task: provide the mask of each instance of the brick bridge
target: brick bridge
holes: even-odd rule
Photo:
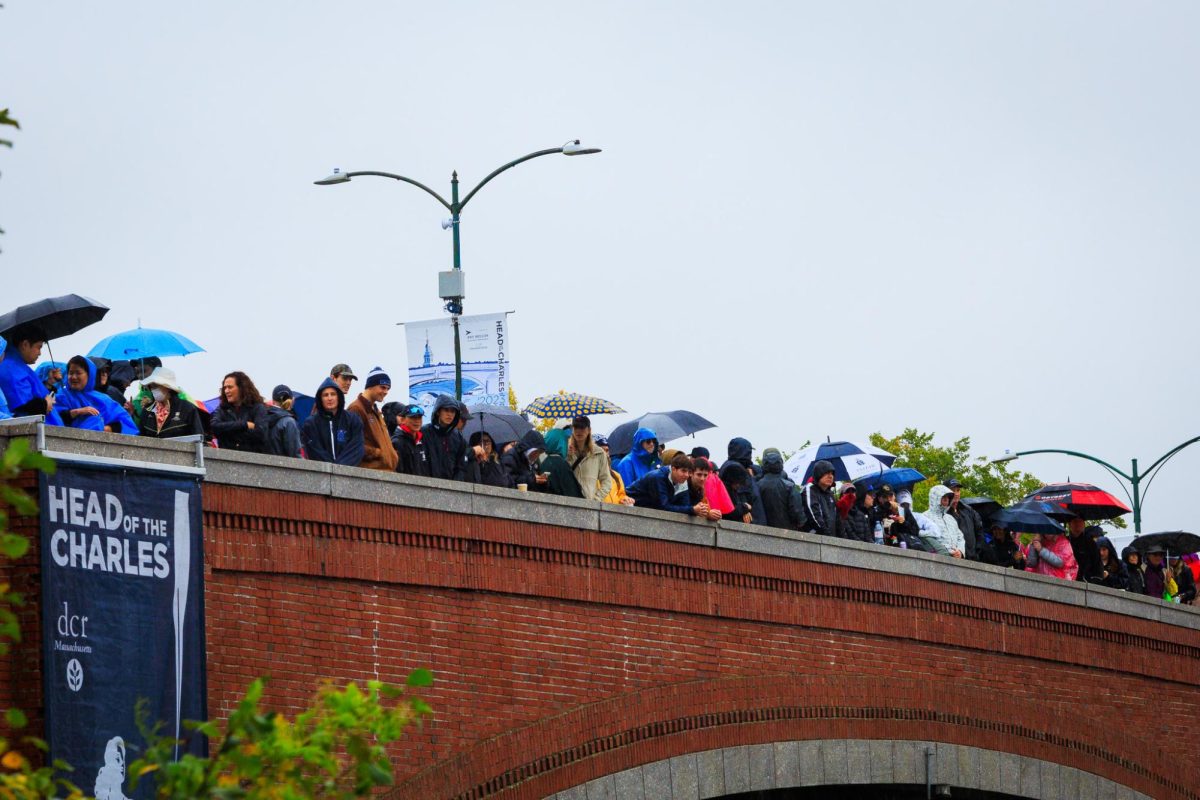
[[[924,797],[927,777],[957,797],[1090,798],[1200,798],[1200,612],[1118,592],[918,554],[733,523],[701,523],[673,515],[272,458],[207,450],[204,495],[210,716],[225,717],[252,677],[269,674],[268,701],[291,712],[305,707],[320,679],[401,681],[416,666],[433,668],[437,685],[426,695],[437,716],[394,748],[400,784],[390,797],[472,800],[644,798]],[[45,449],[94,457],[190,465],[193,447],[48,429]],[[40,657],[33,646],[0,668],[0,701],[39,705]],[[15,568],[15,583],[37,596],[36,550]],[[35,436],[32,423],[0,426],[0,446],[11,436]],[[25,618],[26,641],[38,642],[36,615]]]

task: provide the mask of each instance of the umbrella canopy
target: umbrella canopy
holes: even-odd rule
[[[987,521],[993,515],[1002,509],[1002,505],[998,502],[988,497],[982,496],[976,497],[967,497],[960,500],[962,504],[968,506],[974,510]]]
[[[785,470],[795,483],[802,485],[810,479],[813,465],[820,460],[830,461],[834,467],[836,478],[841,481],[856,481],[871,475],[881,473],[892,466],[896,456],[869,445],[843,441],[823,443],[806,448],[792,455],[785,464]]]
[[[1026,497],[1025,500],[1037,500],[1049,503],[1078,517],[1089,520],[1114,518],[1130,512],[1130,508],[1109,493],[1091,484],[1081,483],[1058,483],[1047,485]]]
[[[665,443],[704,430],[715,428],[715,424],[693,412],[682,410],[676,410],[665,412],[650,412],[634,420],[620,424],[607,436],[612,453],[629,453],[633,446],[633,438],[638,428],[650,428],[655,432],[659,441]]]
[[[1054,506],[1038,501],[1024,500],[1008,508],[1002,508],[991,516],[991,524],[998,525],[1009,531],[1022,533],[1059,534],[1065,533],[1063,525],[1047,514]]]
[[[477,405],[468,407],[472,417],[466,423],[462,431],[464,438],[468,438],[475,433],[480,431],[488,433],[496,444],[518,440],[534,427],[520,414],[507,408],[496,406]]]
[[[71,294],[52,298],[46,298],[19,307],[14,310],[0,316],[0,335],[7,337],[10,332],[20,327],[33,325],[42,329],[49,340],[72,334],[102,319],[109,308],[87,297]]]
[[[861,479],[858,483],[866,489],[871,490],[875,489],[887,483],[894,488],[908,488],[917,483],[926,479],[924,475],[915,469],[907,467],[894,467]]]
[[[563,419],[583,415],[615,414],[626,413],[624,409],[609,401],[595,397],[573,393],[563,393],[539,397],[526,406],[522,413],[542,419]]]
[[[1164,548],[1170,555],[1179,555],[1200,552],[1200,536],[1189,532],[1181,531],[1171,531],[1140,535],[1133,539],[1130,545],[1133,549],[1143,555],[1150,546],[1158,545]]]
[[[181,334],[165,330],[144,328],[140,327],[118,333],[101,340],[88,353],[88,357],[103,357],[112,360],[135,360],[154,357],[184,356],[192,353],[203,352],[203,348]]]

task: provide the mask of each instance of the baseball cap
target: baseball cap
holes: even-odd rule
[[[358,380],[358,377],[347,363],[338,363],[330,371],[330,376],[343,376],[348,377],[354,380]]]

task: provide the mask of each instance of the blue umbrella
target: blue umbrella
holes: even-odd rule
[[[873,490],[884,484],[890,485],[894,488],[899,487],[907,488],[927,478],[916,469],[905,467],[893,468],[862,478],[859,482],[866,490]]]
[[[183,335],[167,330],[139,328],[115,334],[102,340],[88,353],[88,357],[101,357],[113,360],[135,360],[153,357],[183,356],[205,350]]]
[[[1026,500],[996,512],[991,516],[990,524],[998,525],[1009,531],[1022,533],[1063,534],[1065,528],[1046,513],[1055,509],[1051,504],[1033,500]]]

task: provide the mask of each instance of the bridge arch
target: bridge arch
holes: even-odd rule
[[[592,780],[549,795],[546,800],[696,800],[727,798],[772,800],[789,796],[784,790],[822,787],[911,788],[904,797],[924,797],[925,784],[949,789],[948,797],[980,796],[1042,800],[1069,798],[1108,798],[1112,800],[1144,800],[1148,796],[1107,778],[1051,761],[1010,753],[942,742],[883,739],[820,739],[780,742],[705,750],[656,761]]]

